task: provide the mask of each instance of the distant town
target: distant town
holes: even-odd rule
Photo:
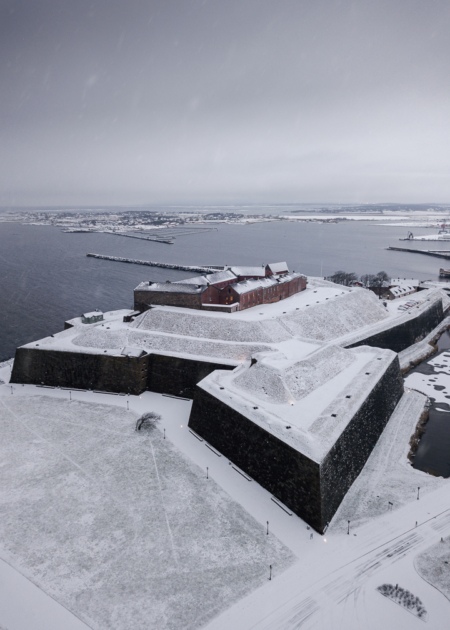
[[[238,224],[245,225],[262,222],[291,221],[330,223],[358,220],[385,221],[392,226],[399,225],[423,227],[440,227],[443,222],[450,221],[450,205],[422,204],[408,205],[394,204],[340,205],[299,205],[199,207],[166,206],[158,208],[76,208],[72,209],[58,208],[6,208],[0,209],[0,222],[18,222],[23,224],[56,226],[66,232],[96,232],[120,234],[134,233],[151,236],[149,240],[170,239],[182,234],[173,230],[212,229],[219,224]],[[168,232],[162,237],[157,235],[157,230]]]

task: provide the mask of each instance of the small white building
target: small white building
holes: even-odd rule
[[[390,287],[399,286],[408,286],[413,287],[416,289],[420,286],[420,282],[418,279],[398,278],[393,278],[390,282]]]
[[[81,318],[83,324],[91,324],[99,321],[103,321],[103,313],[97,310],[92,312],[86,313],[84,313]]]
[[[408,295],[416,292],[418,288],[411,285],[400,285],[398,286],[394,286],[389,289],[389,298],[394,299]]]

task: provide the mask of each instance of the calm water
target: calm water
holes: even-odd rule
[[[286,260],[291,269],[310,275],[327,275],[339,269],[355,272],[359,275],[384,270],[393,276],[436,279],[441,261],[430,257],[384,250],[389,244],[398,245],[398,239],[406,235],[406,229],[385,227],[358,222],[342,224],[297,224],[290,221],[247,225],[220,225],[210,232],[179,237],[172,246],[105,234],[64,233],[53,227],[0,223],[0,360],[12,357],[17,346],[61,330],[65,320],[96,308],[104,311],[132,307],[134,287],[145,278],[160,281],[180,279],[193,274],[99,260],[85,257],[87,252],[141,259],[188,264],[261,264],[271,261]],[[425,229],[416,233],[430,233]]]
[[[378,226],[369,223],[353,222],[338,224],[299,224],[291,222],[249,224],[248,226],[220,225],[210,232],[179,237],[172,246],[105,234],[64,233],[54,227],[0,223],[0,361],[12,357],[17,346],[62,330],[64,321],[96,308],[105,311],[120,308],[131,308],[133,304],[133,289],[141,280],[150,279],[157,281],[174,280],[190,277],[191,273],[86,258],[87,252],[147,260],[194,265],[223,264],[254,265],[283,260],[287,261],[291,269],[310,275],[328,275],[339,269],[353,271],[359,275],[384,270],[392,276],[437,280],[442,259],[385,250],[388,245],[405,245],[397,240],[406,235],[407,229]],[[450,477],[450,414],[432,407],[428,424],[415,458],[415,467]],[[450,243],[416,243],[415,248],[450,249]],[[440,350],[450,347],[450,335],[441,336]],[[416,235],[429,234],[429,229],[414,230]],[[428,370],[425,363],[417,369]]]
[[[420,441],[413,464],[414,468],[440,476],[447,478],[450,477],[450,405],[441,403],[435,403],[431,396],[432,405],[429,411],[429,419],[426,425],[425,431]],[[438,353],[429,358],[434,360],[441,354],[448,351],[450,347],[450,334],[446,330],[438,341]],[[415,371],[429,375],[435,373],[434,367],[427,362],[424,362],[411,372]]]

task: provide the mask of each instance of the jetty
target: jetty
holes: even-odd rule
[[[386,248],[387,250],[396,251],[406,252],[410,253],[421,254],[446,259],[450,259],[450,250],[446,252],[442,250],[420,250],[407,248],[391,247],[391,246]]]
[[[103,255],[92,253],[87,253],[86,256],[89,257],[117,262],[164,268],[169,269],[197,272],[198,273],[212,273],[217,271],[218,267],[191,266],[165,263],[152,261],[148,261]]]

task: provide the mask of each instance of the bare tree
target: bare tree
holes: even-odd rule
[[[333,275],[328,277],[327,280],[339,284],[346,286],[350,286],[359,279],[354,272],[346,272],[342,270],[338,270]]]

